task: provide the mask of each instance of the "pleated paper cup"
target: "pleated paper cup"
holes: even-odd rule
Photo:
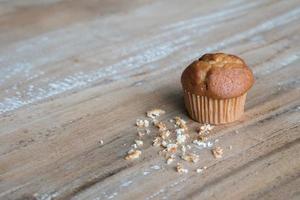
[[[214,99],[206,96],[202,96],[191,93],[188,91],[184,91],[184,97],[185,105],[191,118],[196,121],[201,122],[199,123],[220,124],[229,123],[237,120],[243,115],[244,111],[244,107],[247,93],[239,97],[227,99]]]

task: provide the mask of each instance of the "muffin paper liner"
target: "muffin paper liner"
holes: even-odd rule
[[[187,91],[184,91],[184,98],[185,104],[189,114],[192,119],[201,123],[218,124],[229,123],[234,121],[238,119],[243,115],[244,111],[244,107],[247,93],[239,97],[228,99],[215,99],[205,96],[201,96],[191,93]]]

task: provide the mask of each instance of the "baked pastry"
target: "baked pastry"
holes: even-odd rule
[[[205,54],[199,59],[191,63],[183,72],[181,78],[182,85],[184,92],[184,98],[186,107],[191,118],[201,123],[220,124],[232,122],[240,118],[244,112],[244,108],[247,92],[252,86],[254,82],[253,73],[242,59],[236,56],[222,53],[216,53],[212,54]]]

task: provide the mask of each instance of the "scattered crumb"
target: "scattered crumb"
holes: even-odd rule
[[[161,144],[163,147],[167,147],[167,143],[164,139],[161,143]]]
[[[160,151],[157,153],[161,156],[164,156],[164,158],[167,158],[167,149],[164,149]]]
[[[171,144],[173,143],[167,145],[167,151],[171,153],[176,153],[177,149],[177,144]]]
[[[165,111],[160,109],[154,109],[152,110],[151,110],[147,112],[147,116],[153,119],[163,114],[165,114]]]
[[[202,134],[198,136],[199,140],[203,141],[207,141],[208,139],[209,138],[205,135]]]
[[[102,141],[101,139],[99,142],[100,145],[103,145],[104,143],[103,139]]]
[[[143,146],[143,141],[141,140],[135,140],[136,145],[140,147]]]
[[[158,165],[155,165],[151,166],[151,169],[160,170],[162,168]]]
[[[191,153],[190,153],[186,155],[181,156],[183,157],[181,158],[186,161],[195,163],[199,161],[199,156],[195,154]]]
[[[146,120],[137,119],[136,122],[136,126],[140,128],[148,127],[149,125],[149,121],[145,119]]]
[[[204,167],[196,169],[197,174],[198,173],[201,173],[208,168],[205,166]]]
[[[207,147],[211,148],[213,145],[213,143],[209,141],[207,143]]]
[[[165,140],[166,139],[169,137],[170,133],[170,132],[171,131],[168,130],[160,132],[160,134],[159,134],[161,138]]]
[[[237,130],[235,130],[235,133],[238,134],[240,132]]]
[[[153,146],[157,147],[160,146],[162,141],[161,142],[161,137],[155,137],[155,139],[153,141]]]
[[[184,120],[177,116],[178,117],[173,118],[175,119],[175,124],[181,128],[185,130],[189,129],[188,128],[186,125],[186,122]]]
[[[143,137],[145,134],[143,132],[139,131],[138,130],[138,135],[139,137]]]
[[[168,165],[172,163],[175,159],[174,160],[174,155],[172,155],[167,159],[167,163]]]
[[[147,112],[147,117],[151,118],[151,120],[141,119],[136,119],[137,133],[138,137],[131,146],[132,149],[129,151],[125,157],[126,160],[131,160],[136,159],[140,157],[143,151],[137,149],[145,144],[144,143],[142,137],[146,135],[150,135],[150,128],[156,127],[157,129],[152,130],[156,136],[153,141],[152,145],[156,147],[160,147],[158,154],[166,160],[166,164],[170,165],[176,160],[181,159],[188,162],[195,163],[199,161],[199,157],[194,150],[194,148],[201,149],[210,148],[215,158],[222,158],[223,154],[223,149],[220,147],[213,148],[215,144],[219,142],[219,139],[208,141],[210,132],[213,128],[215,127],[209,124],[205,124],[201,126],[196,130],[199,135],[189,135],[186,121],[181,118],[177,116],[173,119],[166,119],[166,123],[157,119],[161,114],[165,114],[165,111],[160,109],[154,109]],[[182,163],[177,163],[176,170],[179,173],[188,173],[188,169],[185,168]],[[202,173],[207,167],[205,166],[194,170],[198,173]],[[99,144],[103,145],[103,140],[100,140]],[[230,145],[228,148],[231,150],[232,146]],[[167,124],[172,126],[168,128]],[[238,133],[237,129],[235,132]],[[194,145],[190,145],[193,143]]]
[[[139,150],[131,149],[127,154],[125,158],[127,160],[131,160],[139,158],[142,152]]]
[[[184,143],[186,140],[186,136],[183,132],[183,129],[176,129],[175,131],[177,136],[176,139],[177,143],[180,144]]]
[[[210,131],[215,127],[210,125],[210,124],[205,124],[201,126],[198,131],[200,135],[200,133],[205,133]]]
[[[182,154],[185,154],[186,152],[186,148],[183,144],[181,147]]]
[[[188,169],[185,169],[182,164],[178,163],[177,162],[177,166],[176,169],[178,173],[188,173]]]
[[[167,164],[169,165],[175,160],[172,158],[168,158],[167,160]]]
[[[158,131],[161,131],[162,132],[167,130],[167,128],[166,124],[162,122],[159,122],[154,125],[160,130]]]
[[[194,140],[193,143],[200,147],[205,148],[207,147],[207,143],[197,140]]]
[[[222,158],[223,153],[223,149],[221,147],[217,147],[213,149],[212,152],[215,158]]]

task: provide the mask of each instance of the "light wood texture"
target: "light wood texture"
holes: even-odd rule
[[[244,0],[222,1],[191,0],[187,1],[173,0],[152,1],[148,0],[133,1],[129,0],[44,0],[38,1],[0,0],[0,199],[37,199],[41,200],[62,199],[249,199],[300,199],[300,27],[300,2],[296,0],[281,1],[277,0],[251,1]],[[225,51],[243,57],[255,73],[256,83],[247,96],[246,112],[243,118],[235,123],[214,128],[212,139],[220,139],[219,144],[225,149],[224,156],[221,160],[214,159],[209,151],[201,151],[199,164],[189,165],[190,173],[183,175],[176,173],[173,166],[167,166],[162,158],[156,154],[158,150],[150,145],[150,137],[146,139],[141,158],[135,162],[124,161],[124,156],[136,137],[135,119],[143,117],[147,110],[157,107],[168,111],[161,119],[165,120],[178,115],[187,118],[180,83],[180,74],[188,63],[205,52]],[[209,168],[202,174],[197,174],[192,170],[204,166]],[[188,125],[194,127],[200,125],[188,119]],[[234,146],[231,152],[226,148],[230,145]],[[98,144],[100,140],[104,141],[103,145]]]

